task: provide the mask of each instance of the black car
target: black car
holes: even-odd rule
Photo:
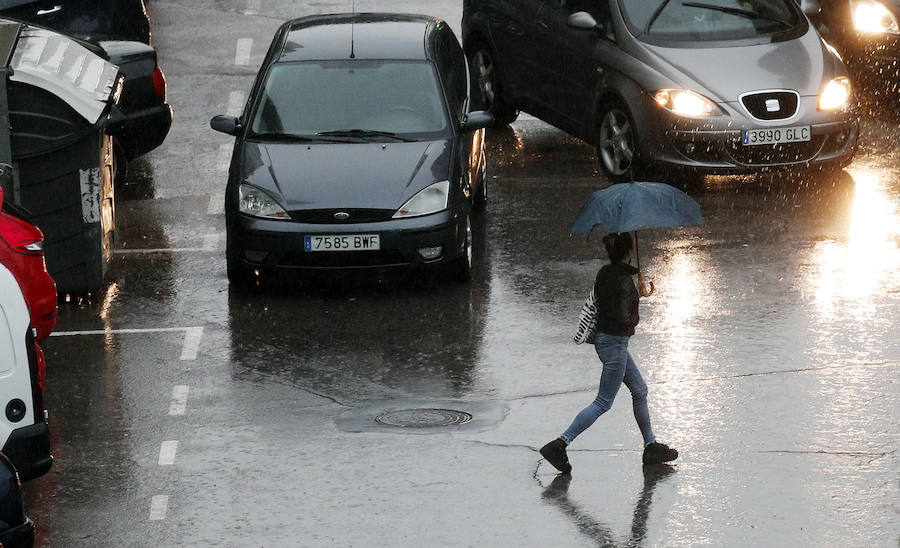
[[[892,102],[895,109],[900,111],[900,0],[819,0],[822,9],[812,17],[823,37],[841,53],[857,81],[864,88],[879,95]]]
[[[237,286],[253,281],[256,273],[271,270],[406,267],[421,265],[448,265],[460,280],[468,279],[472,263],[471,213],[486,204],[484,130],[494,119],[485,112],[469,112],[467,62],[457,39],[447,23],[428,16],[400,14],[337,14],[300,18],[283,24],[273,39],[241,118],[219,115],[211,120],[212,128],[236,136],[226,193],[228,279]]]
[[[0,547],[7,548],[31,548],[34,543],[34,524],[25,514],[22,498],[19,477],[10,461],[0,452]]]
[[[158,63],[156,50],[151,45],[151,31],[150,20],[142,0],[0,0],[0,17],[18,20],[44,27],[77,38],[94,53],[119,66],[126,79],[118,107],[126,117],[115,137],[116,152],[120,171],[124,172],[125,162],[153,150],[164,141],[172,123],[172,110],[167,101],[167,81]]]

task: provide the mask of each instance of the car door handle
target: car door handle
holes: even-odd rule
[[[543,31],[547,31],[549,28],[549,27],[545,22],[541,21],[537,21],[537,24],[539,28]]]
[[[36,15],[41,16],[50,15],[58,12],[62,10],[62,5],[56,5],[51,8],[43,10],[37,10]]]

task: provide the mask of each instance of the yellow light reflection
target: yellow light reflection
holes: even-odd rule
[[[827,313],[835,308],[836,303],[845,300],[853,301],[853,306],[841,306],[841,314],[851,314],[858,319],[869,317],[875,304],[874,296],[895,287],[900,269],[900,220],[897,213],[896,198],[892,199],[884,183],[882,174],[874,170],[862,169],[851,172],[855,182],[855,197],[846,241],[829,241],[819,244],[817,262],[820,274],[815,278],[815,301],[820,312]]]

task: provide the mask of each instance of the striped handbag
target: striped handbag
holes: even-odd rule
[[[591,291],[582,308],[579,317],[576,331],[573,337],[575,344],[582,344],[586,342],[593,343],[595,338],[596,322],[596,315],[597,311],[596,306],[594,290],[592,286]]]

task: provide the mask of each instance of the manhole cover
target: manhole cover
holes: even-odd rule
[[[416,409],[393,410],[384,412],[375,417],[375,421],[388,426],[421,428],[459,425],[471,421],[473,417],[471,414],[462,411],[445,409],[422,408]]]

